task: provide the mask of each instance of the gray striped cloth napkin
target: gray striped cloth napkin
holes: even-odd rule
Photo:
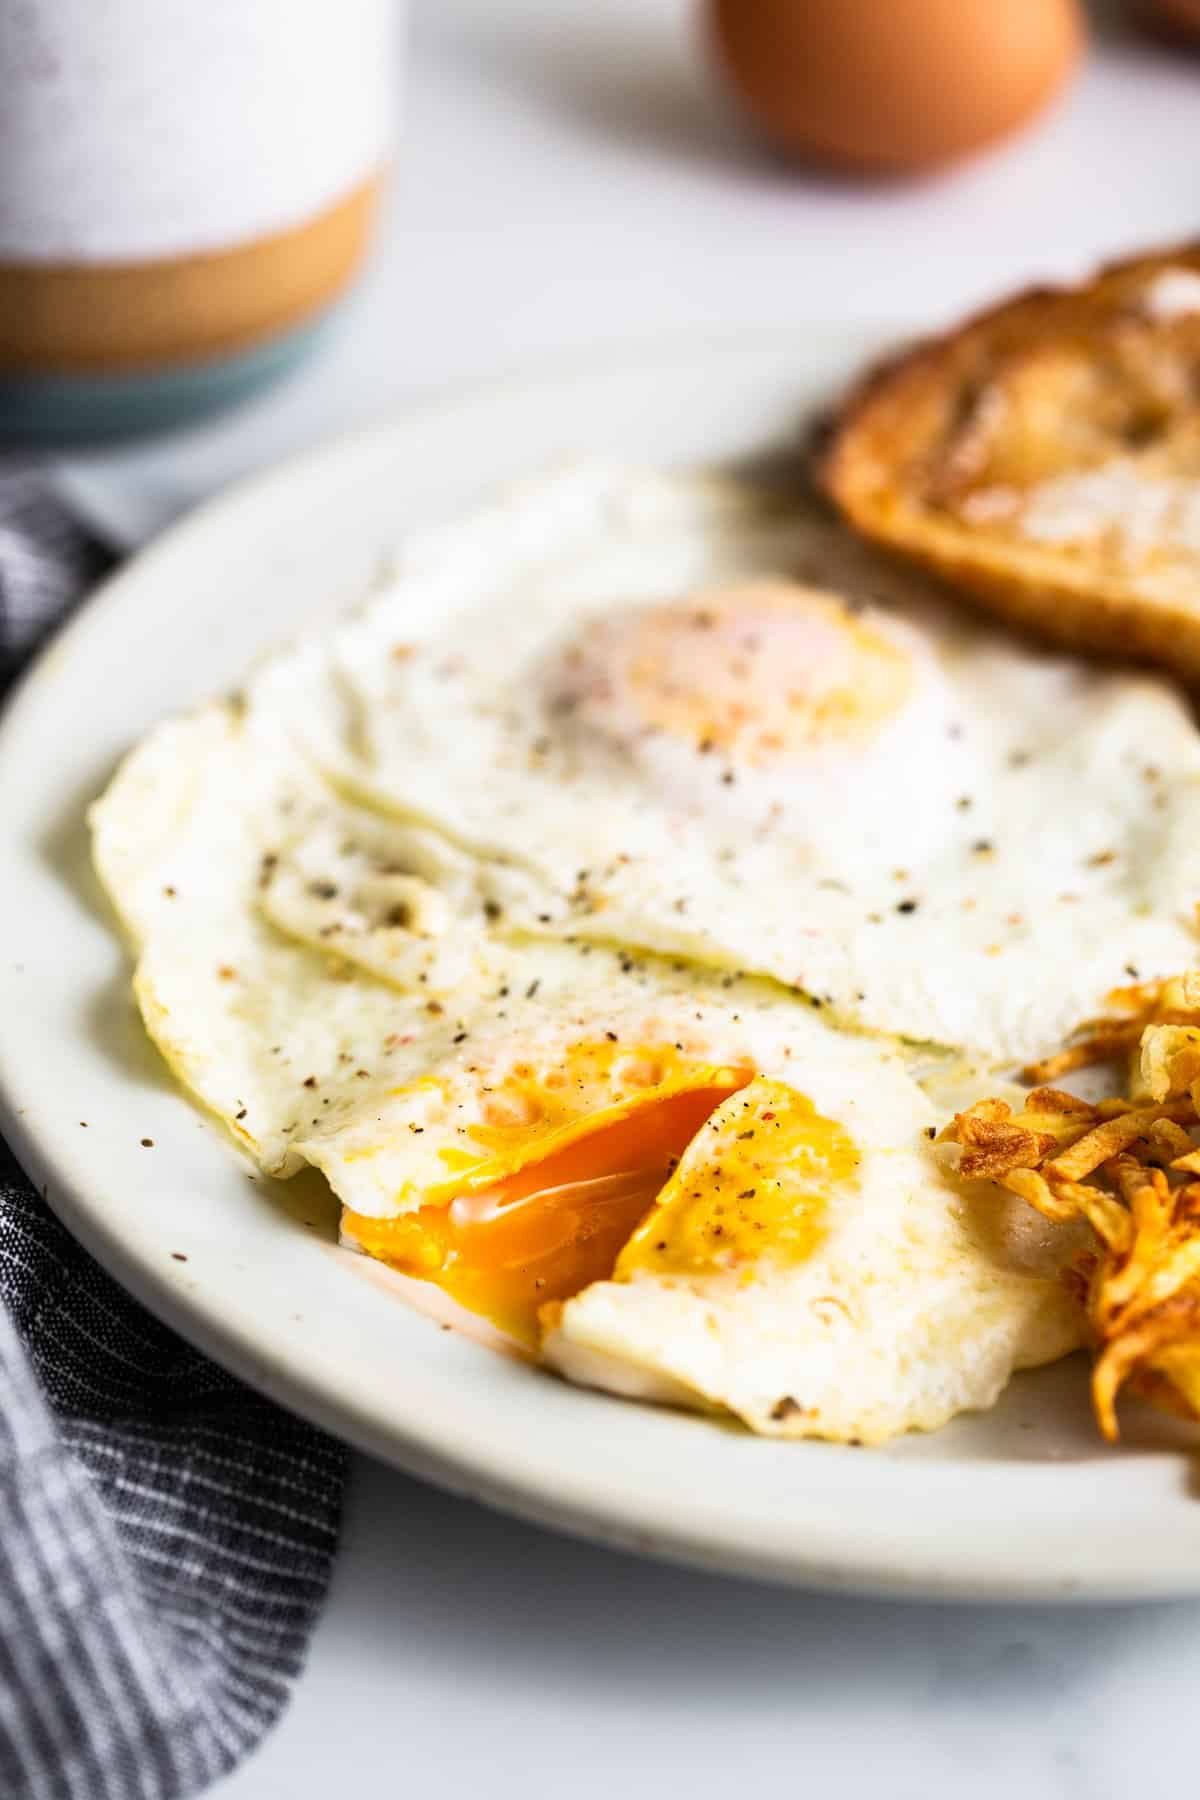
[[[67,1235],[0,1142],[0,1797],[4,1800],[178,1800],[209,1785],[255,1746],[284,1707],[326,1590],[337,1539],[344,1471],[343,1448],[243,1387],[160,1325],[103,1273]],[[67,517],[29,466],[0,465],[0,689],[108,560],[102,550]]]

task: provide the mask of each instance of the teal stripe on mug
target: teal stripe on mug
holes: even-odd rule
[[[329,322],[324,316],[245,351],[166,369],[94,373],[0,374],[0,440],[42,444],[87,441],[161,430],[196,420],[252,396],[295,367],[311,353]]]

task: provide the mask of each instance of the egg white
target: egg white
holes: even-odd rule
[[[767,1218],[749,1253],[664,1275],[642,1270],[593,1283],[546,1318],[545,1358],[574,1380],[733,1412],[760,1431],[874,1439],[990,1403],[1012,1369],[1057,1356],[1080,1340],[1080,1314],[1055,1276],[1070,1248],[1061,1238],[1031,1263],[1010,1228],[938,1167],[926,1135],[942,1115],[914,1082],[900,1046],[831,1030],[821,1008],[775,984],[597,944],[495,939],[475,864],[434,837],[360,809],[327,788],[270,713],[231,703],[161,727],[130,757],[93,813],[96,862],[136,949],[135,988],[148,1028],[182,1082],[262,1169],[282,1176],[315,1165],[356,1220],[399,1220],[543,1154],[538,1113],[508,1107],[512,1079],[561,1107],[568,1126],[585,1130],[640,1082],[665,1093],[680,1073],[734,1065],[829,1119],[853,1150],[845,1170],[805,1193],[821,1214],[811,1254],[797,1255],[791,1211]],[[718,1127],[702,1126],[679,1167],[720,1184]]]
[[[493,904],[489,932],[616,941],[770,977],[818,997],[846,1024],[972,1050],[1001,1064],[1044,1053],[1116,983],[1168,973],[1193,953],[1200,877],[1200,739],[1179,694],[1164,680],[1044,655],[941,601],[916,579],[887,568],[797,501],[748,485],[600,467],[572,468],[407,543],[391,586],[331,638],[275,660],[249,689],[251,707],[277,722],[334,787],[370,812],[422,826],[474,861]],[[848,630],[864,626],[904,655],[913,676],[906,703],[871,729],[834,733],[774,765],[699,750],[673,732],[628,726],[619,694],[604,710],[562,706],[581,663],[652,610],[769,573],[818,583],[849,598]],[[769,650],[752,669],[758,685],[772,673]]]

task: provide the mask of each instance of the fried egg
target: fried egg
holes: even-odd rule
[[[322,1171],[342,1203],[343,1240],[489,1318],[572,1379],[734,1414],[761,1431],[874,1440],[990,1403],[1013,1369],[1058,1356],[1081,1339],[1081,1312],[1057,1278],[1067,1247],[1054,1231],[1036,1254],[935,1157],[928,1135],[939,1118],[897,1044],[832,1030],[819,1007],[776,983],[609,945],[496,935],[477,861],[422,825],[389,820],[330,789],[273,714],[249,701],[212,707],[158,729],[128,760],[93,813],[96,864],[136,948],[135,989],[149,1030],[179,1078],[263,1170],[285,1176],[308,1165]]]
[[[273,721],[329,786],[368,814],[427,833],[462,860],[444,906],[492,941],[537,937],[623,943],[728,971],[753,972],[818,999],[841,1024],[967,1050],[1000,1065],[1040,1054],[1119,982],[1170,972],[1193,954],[1200,834],[1200,739],[1181,697],[1167,681],[1040,654],[988,623],[954,611],[915,578],[886,568],[795,499],[755,485],[600,467],[570,468],[407,543],[390,585],[334,636],[277,658],[248,688],[248,705]]]

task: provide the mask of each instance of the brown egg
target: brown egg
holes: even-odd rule
[[[706,0],[710,31],[720,61],[750,114],[770,139],[787,151],[853,168],[906,171],[944,163],[980,147],[1025,122],[1059,89],[1079,58],[1085,31],[1078,0]]]

